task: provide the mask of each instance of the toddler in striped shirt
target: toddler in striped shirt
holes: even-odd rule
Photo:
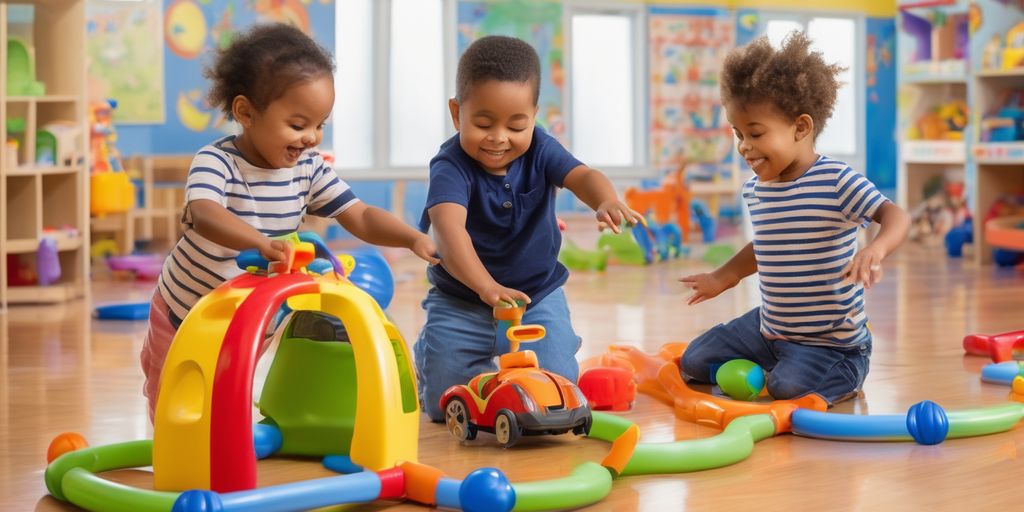
[[[146,379],[143,392],[148,399],[152,418],[165,359],[176,331],[192,307],[210,291],[242,272],[233,261],[241,250],[255,248],[269,261],[284,261],[286,245],[273,237],[297,231],[306,215],[332,218],[356,237],[368,243],[407,248],[431,264],[438,263],[433,240],[386,211],[362,203],[316,149],[323,136],[323,127],[334,105],[333,60],[330,54],[297,28],[282,24],[259,25],[235,37],[230,45],[221,51],[205,75],[213,82],[208,99],[241,127],[240,133],[216,141],[202,148],[194,158],[186,180],[185,232],[165,261],[151,305],[149,329],[140,356]]]
[[[750,211],[754,239],[714,272],[686,276],[679,280],[694,291],[687,301],[691,306],[712,298],[757,272],[763,303],[744,315],[714,327],[691,342],[679,363],[684,377],[701,382],[713,382],[717,368],[731,359],[749,359],[768,371],[767,390],[774,399],[792,399],[815,392],[831,405],[856,396],[869,370],[872,337],[867,325],[863,293],[882,277],[882,260],[904,241],[910,222],[908,214],[883,196],[870,181],[844,163],[815,152],[815,141],[833,112],[842,67],[826,63],[805,34],[793,32],[777,50],[763,37],[728,53],[721,76],[722,101],[738,141],[738,151],[755,175],[742,186],[742,197]],[[877,237],[858,252],[857,231],[872,221],[881,225]]]

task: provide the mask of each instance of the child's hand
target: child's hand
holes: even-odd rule
[[[732,286],[724,280],[713,273],[702,273],[681,278],[678,280],[695,292],[687,299],[687,305],[695,305],[715,297]]]
[[[624,219],[627,222],[631,225],[635,225],[643,222],[643,217],[637,212],[631,209],[622,202],[616,199],[601,203],[595,211],[598,222],[598,227],[599,231],[609,227],[615,233],[621,233],[620,225]]]
[[[291,249],[290,244],[280,240],[276,240],[268,238],[264,238],[258,249],[261,256],[269,262],[283,262],[288,261],[288,253]]]
[[[856,253],[851,262],[844,271],[844,276],[847,277],[855,283],[862,283],[866,289],[881,280],[883,273],[881,262],[884,256],[883,250],[874,244],[870,244],[862,250]]]
[[[433,239],[424,234],[421,236],[417,237],[409,249],[420,258],[432,265],[439,264],[440,260],[437,256],[437,250],[436,245]]]
[[[500,301],[505,301],[514,304],[516,300],[521,300],[525,304],[529,304],[531,301],[528,295],[521,291],[505,287],[495,282],[495,284],[482,291],[479,295],[481,300],[493,308],[499,305]]]

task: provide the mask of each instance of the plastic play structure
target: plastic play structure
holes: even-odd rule
[[[481,468],[461,480],[448,478],[439,470],[417,462],[419,413],[415,380],[405,341],[371,296],[345,279],[345,268],[315,235],[296,236],[290,262],[270,264],[251,253],[238,256],[238,265],[250,271],[217,288],[194,307],[179,329],[165,364],[152,439],[90,447],[75,433],[61,434],[50,445],[45,481],[52,496],[90,510],[135,511],[284,511],[388,499],[404,499],[441,508],[487,511],[567,509],[590,505],[609,495],[615,477],[699,471],[738,463],[750,455],[756,442],[785,433],[823,439],[873,441],[915,441],[929,446],[951,438],[985,435],[1012,429],[1024,416],[1024,381],[1017,362],[1009,361],[983,373],[987,381],[1012,381],[1011,403],[979,409],[948,412],[929,400],[913,405],[906,414],[864,415],[826,413],[826,403],[817,395],[767,402],[738,401],[693,390],[682,381],[677,364],[686,344],[667,344],[654,356],[631,347],[612,346],[608,352],[581,363],[582,379],[608,393],[594,400],[611,409],[625,409],[636,389],[672,406],[678,418],[722,430],[713,437],[665,443],[639,443],[639,427],[623,417],[592,411],[589,437],[611,443],[607,456],[599,463],[584,461],[563,478],[511,484],[497,468]],[[323,457],[324,466],[342,475],[256,488],[256,460],[274,455]],[[252,424],[253,375],[268,324],[286,302],[291,311],[258,405],[265,420]],[[964,345],[972,352],[1011,355],[1024,338],[1020,332],[993,336],[969,336]],[[107,481],[96,473],[152,464],[155,490],[133,488]],[[759,384],[749,365],[739,365],[740,395],[748,399]]]

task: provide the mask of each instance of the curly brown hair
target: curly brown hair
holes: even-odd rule
[[[540,62],[537,53],[528,43],[516,38],[505,36],[485,36],[475,41],[465,51],[458,62],[456,81],[456,100],[460,103],[466,99],[474,86],[489,80],[506,82],[529,83],[533,90],[533,101],[535,106],[539,98]]]
[[[822,53],[811,49],[812,41],[805,33],[794,31],[787,36],[779,49],[774,49],[765,35],[748,44],[731,50],[726,57],[721,75],[720,90],[723,104],[741,106],[761,104],[769,104],[792,120],[806,113],[813,119],[815,139],[821,132],[834,111],[838,89],[842,84],[836,76],[846,69],[838,64],[829,64],[824,61]]]
[[[297,83],[333,75],[334,63],[332,55],[299,29],[289,25],[276,23],[256,25],[243,33],[237,34],[228,46],[218,51],[214,64],[204,69],[204,76],[212,82],[208,95],[210,104],[221,109],[229,119],[233,119],[232,104],[235,97],[241,95],[249,99],[256,109],[262,110],[273,101],[282,96],[287,89]]]

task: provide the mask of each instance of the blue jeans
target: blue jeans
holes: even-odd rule
[[[747,313],[726,323],[715,326],[690,343],[679,363],[684,376],[705,383],[714,383],[714,374],[719,366],[732,359],[747,359],[759,364],[767,373],[767,389],[774,399],[789,399],[815,392],[831,405],[856,396],[868,373],[871,350],[871,340],[849,348],[834,348],[808,345],[786,341],[765,339],[760,330],[760,308],[755,308]]]
[[[431,288],[422,304],[426,314],[426,322],[414,347],[414,354],[421,407],[433,422],[443,421],[443,413],[438,403],[441,396],[450,386],[466,384],[478,374],[496,371],[495,357],[509,351],[509,344],[503,336],[499,343],[496,336],[496,325],[491,308],[481,303],[471,303]],[[540,301],[529,305],[522,320],[522,324],[540,324],[546,328],[546,336],[538,342],[522,345],[521,349],[534,350],[541,367],[575,382],[580,368],[575,356],[582,342],[573,330],[564,291],[559,287]]]

